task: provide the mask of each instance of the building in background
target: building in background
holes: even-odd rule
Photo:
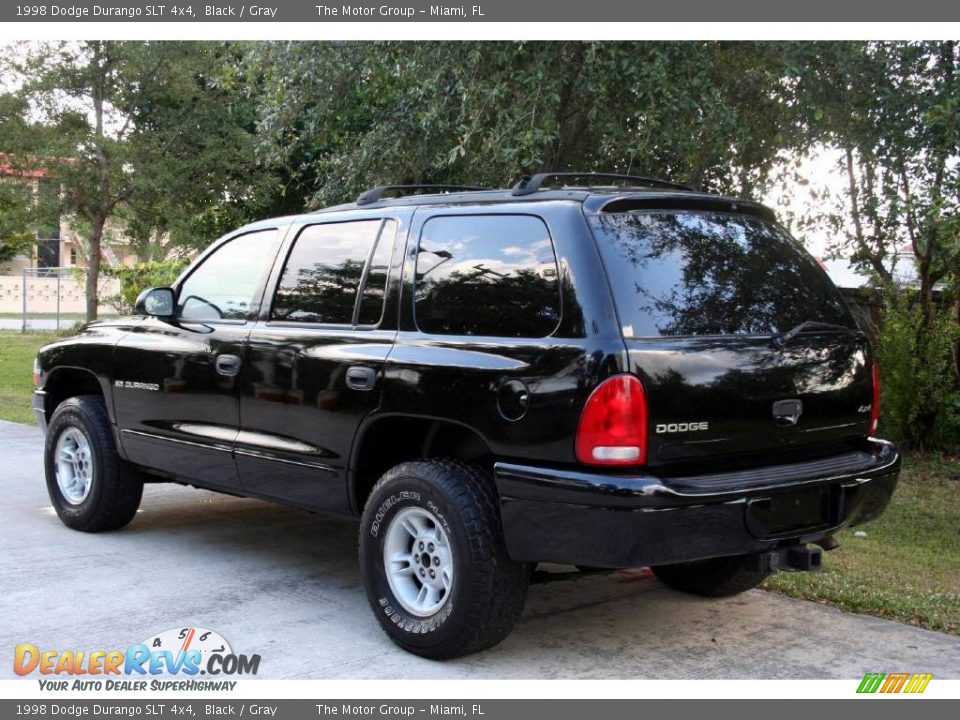
[[[13,167],[5,158],[4,154],[0,152],[0,178],[30,184],[41,208],[50,208],[48,217],[43,218],[37,229],[37,242],[30,254],[21,255],[0,265],[0,275],[22,275],[24,269],[86,267],[84,243],[72,226],[70,217],[60,215],[56,200],[60,189],[55,181],[49,178],[46,169],[22,169]],[[125,239],[122,226],[115,222],[109,222],[104,231],[102,258],[106,266],[133,265],[138,260]]]
[[[86,266],[86,248],[81,236],[73,228],[70,217],[58,212],[60,187],[43,168],[23,169],[13,167],[4,154],[0,152],[0,182],[20,182],[28,184],[38,205],[49,216],[40,218],[36,230],[36,242],[29,251],[0,264],[0,314],[20,314],[25,317],[58,314],[82,314],[85,310],[85,291],[83,270]],[[126,240],[122,224],[111,222],[105,227],[101,253],[103,266],[134,265],[138,259]],[[115,312],[108,299],[119,291],[119,283],[103,274],[100,285],[100,314]]]

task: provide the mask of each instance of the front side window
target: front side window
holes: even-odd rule
[[[541,338],[556,330],[560,317],[560,301],[557,260],[547,227],[541,219],[524,215],[490,215],[486,216],[441,216],[432,218],[424,224],[417,252],[415,307],[416,321],[420,330],[427,333],[509,337]]]
[[[243,320],[247,318],[252,308],[259,282],[265,270],[278,230],[271,229],[241,235],[223,244],[203,261],[187,278],[179,288],[177,314],[180,319],[198,321],[221,320]]]
[[[271,320],[325,324],[378,324],[382,314],[387,277],[395,232],[395,221],[375,219],[310,226],[301,231],[290,252],[280,278],[271,313]]]

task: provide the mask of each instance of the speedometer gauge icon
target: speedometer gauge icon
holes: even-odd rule
[[[143,641],[152,652],[169,651],[176,657],[180,652],[185,653],[191,650],[200,651],[203,662],[199,663],[202,668],[207,658],[214,654],[228,655],[233,653],[231,646],[224,637],[215,631],[200,627],[191,626],[171,629],[154,635]]]

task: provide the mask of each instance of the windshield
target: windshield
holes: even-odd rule
[[[717,335],[738,334],[771,334],[786,331],[809,319],[853,328],[857,327],[836,287],[812,257],[798,243],[773,224],[757,217],[710,211],[653,211],[602,214],[591,219],[612,286],[624,337]]]

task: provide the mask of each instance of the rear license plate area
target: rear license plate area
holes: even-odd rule
[[[748,504],[746,516],[747,527],[751,534],[757,537],[766,537],[796,534],[800,531],[812,530],[837,524],[840,504],[841,492],[839,486],[821,486],[812,488],[791,491],[751,500]]]

